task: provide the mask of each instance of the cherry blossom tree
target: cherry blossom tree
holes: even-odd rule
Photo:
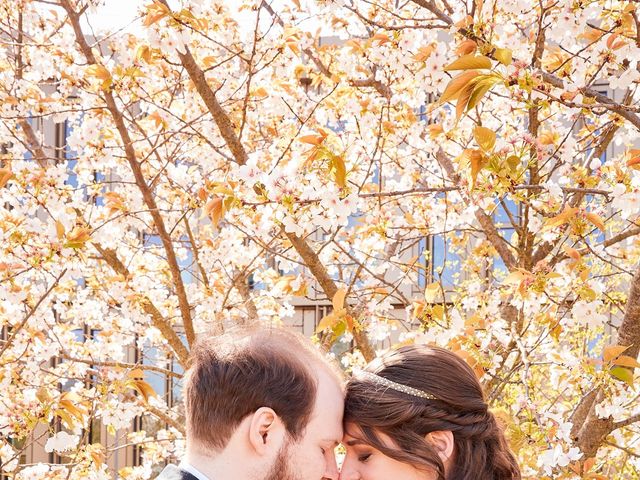
[[[0,91],[0,233],[0,459],[3,471],[19,478],[149,478],[159,465],[182,454],[184,432],[181,406],[155,394],[152,375],[179,382],[196,335],[221,332],[235,324],[287,322],[296,298],[318,295],[334,306],[315,331],[320,347],[335,351],[347,373],[393,343],[435,343],[459,352],[474,367],[520,461],[525,478],[637,478],[640,467],[640,391],[633,379],[640,347],[640,150],[635,148],[640,122],[638,101],[640,21],[635,2],[612,0],[465,0],[350,1],[342,0],[147,1],[133,29],[126,18],[116,31],[93,31],[90,19],[96,0],[1,0],[0,7],[1,48]],[[123,446],[91,440],[91,428],[98,423],[139,453],[141,462],[117,470],[109,460]],[[37,442],[56,457],[50,463],[20,464],[21,453]],[[157,419],[162,428],[129,428],[140,417]]]

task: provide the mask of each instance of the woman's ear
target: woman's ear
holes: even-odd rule
[[[445,464],[452,458],[454,451],[454,437],[452,432],[447,430],[442,431],[434,431],[426,435],[426,439],[432,444],[437,451],[441,459]]]
[[[281,447],[285,438],[286,430],[282,422],[273,409],[266,407],[261,407],[253,413],[250,418],[249,431],[249,443],[258,455],[263,455],[278,451]]]

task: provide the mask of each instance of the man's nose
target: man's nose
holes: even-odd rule
[[[327,467],[324,475],[323,480],[339,480],[339,473],[335,456],[330,456],[330,460],[327,463]]]
[[[343,462],[339,477],[339,480],[361,480],[361,477],[359,473],[356,469],[352,467],[352,463],[349,459],[345,458],[344,462]]]

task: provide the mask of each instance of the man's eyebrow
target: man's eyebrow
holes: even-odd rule
[[[323,442],[330,443],[328,444],[333,444],[334,446],[338,446],[340,443],[340,441],[335,439],[336,438],[326,438],[328,439],[323,439]]]

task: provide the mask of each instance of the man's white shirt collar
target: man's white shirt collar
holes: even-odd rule
[[[183,460],[180,464],[179,468],[189,473],[195,477],[199,480],[210,480],[209,478],[187,462]]]

